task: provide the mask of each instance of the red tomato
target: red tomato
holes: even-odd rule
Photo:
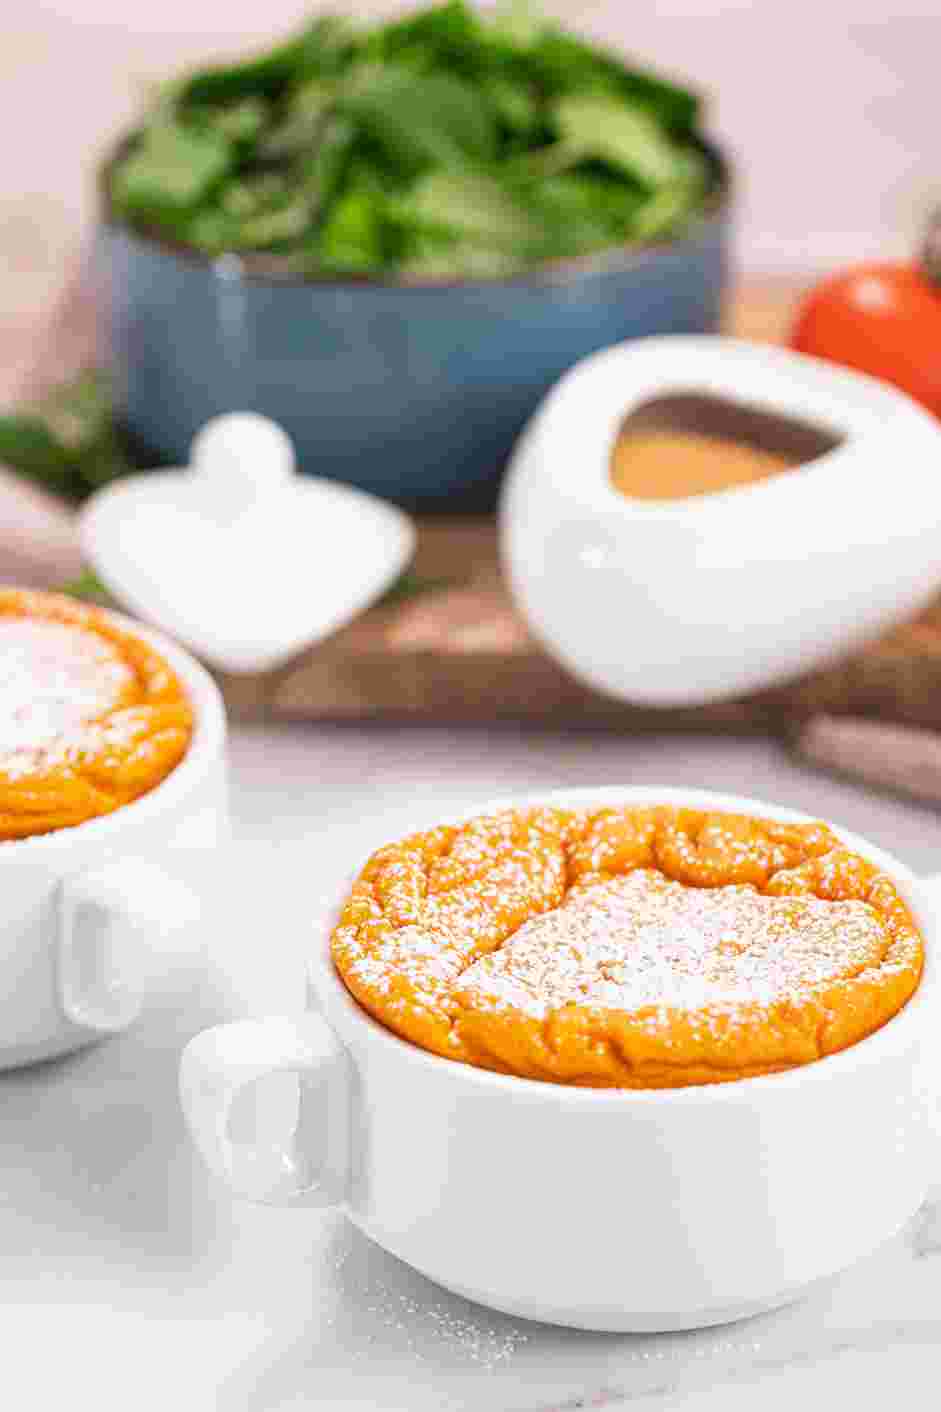
[[[915,264],[871,264],[857,267],[825,280],[809,293],[799,310],[791,338],[792,347],[800,351],[837,362],[891,382],[941,417],[941,289]]]

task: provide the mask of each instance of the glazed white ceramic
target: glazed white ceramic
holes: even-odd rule
[[[671,337],[621,344],[582,361],[554,387],[530,422],[514,453],[501,500],[501,553],[513,593],[533,631],[563,666],[591,687],[632,702],[662,706],[700,703],[768,686],[837,657],[913,611],[941,585],[941,425],[900,392],[872,378],[780,348],[721,338]],[[626,414],[656,396],[702,393],[807,422],[843,438],[841,445],[803,466],[753,484],[686,500],[642,501],[625,497],[610,482],[611,453]]]
[[[162,937],[198,918],[199,903],[173,873],[173,858],[181,849],[214,848],[228,828],[224,708],[214,681],[189,655],[163,637],[118,614],[109,614],[122,628],[151,643],[176,670],[195,709],[195,730],[190,748],[178,767],[150,793],[107,816],[49,834],[0,844],[0,1068],[7,1068],[64,1053],[123,1029],[135,1019],[143,1003],[149,970],[157,963]]]
[[[414,551],[415,533],[408,515],[372,494],[327,479],[297,475],[293,444],[277,422],[247,411],[218,417],[205,425],[192,442],[190,467],[123,478],[92,495],[79,517],[80,540],[88,562],[122,602],[198,652],[204,661],[235,673],[270,670],[346,624],[378,598],[401,573]],[[167,574],[167,545],[173,546],[174,572]]]
[[[844,840],[886,868],[900,884],[927,936],[928,956],[924,979],[911,1003],[883,1029],[846,1052],[788,1073],[708,1087],[644,1092],[579,1089],[498,1075],[436,1057],[392,1035],[357,1006],[331,967],[327,941],[340,899],[325,907],[312,940],[311,1013],[304,1017],[244,1021],[209,1029],[188,1044],[181,1061],[181,1098],[192,1134],[209,1167],[236,1191],[261,1201],[308,1206],[337,1205],[377,1243],[452,1291],[519,1316],[589,1329],[647,1331],[706,1326],[783,1304],[879,1245],[911,1216],[927,1188],[927,1129],[918,1095],[923,1041],[937,1023],[939,916],[934,891],[897,860],[842,830]],[[233,1106],[248,1087],[279,1071],[301,1076],[300,1115],[292,1147],[260,1147],[233,1141],[228,1125]],[[661,801],[795,819],[806,817],[763,802],[683,789],[618,788],[559,792],[515,801],[590,806]]]

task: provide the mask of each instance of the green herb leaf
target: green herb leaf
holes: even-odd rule
[[[234,155],[230,143],[212,130],[192,131],[178,124],[166,123],[148,129],[137,146],[114,173],[112,189],[117,203],[125,209],[147,211],[164,208],[179,209],[191,207],[205,197],[234,164]]]
[[[602,48],[593,46],[556,26],[548,26],[529,56],[529,62],[545,87],[554,94],[593,93],[614,97],[642,109],[669,132],[684,135],[692,131],[699,114],[699,99],[695,94],[652,73],[631,69]]]
[[[465,586],[466,580],[458,577],[432,576],[419,574],[411,569],[406,569],[380,600],[380,606],[389,606],[425,595]]]
[[[44,484],[57,488],[63,487],[68,478],[70,460],[68,451],[54,435],[46,423],[37,416],[24,413],[0,416],[0,462]]]
[[[380,267],[383,262],[383,235],[381,209],[374,194],[364,190],[353,190],[344,195],[335,205],[320,234],[319,257],[324,267],[344,271],[368,270]]]
[[[223,102],[251,95],[275,96],[292,81],[315,76],[332,76],[342,71],[350,61],[354,47],[354,32],[348,22],[336,16],[324,16],[307,27],[298,35],[262,55],[238,64],[211,68],[191,76],[181,90],[180,99],[184,102]]]
[[[200,124],[210,127],[224,139],[244,147],[253,144],[269,121],[269,105],[261,96],[251,96],[225,105],[191,113],[190,121],[200,120]]]
[[[673,182],[680,172],[675,145],[650,116],[641,110],[633,109],[613,98],[588,95],[564,98],[555,105],[554,118],[564,141],[581,148],[584,155],[608,162],[653,189]]]
[[[312,204],[304,193],[300,193],[290,202],[261,211],[244,219],[230,231],[227,243],[230,248],[245,249],[263,249],[297,240],[310,229],[312,222]]]
[[[486,280],[509,277],[525,268],[525,261],[518,255],[471,241],[449,236],[422,233],[413,236],[400,265],[401,274],[407,280]]]
[[[350,168],[351,158],[357,143],[357,129],[350,120],[335,116],[329,120],[315,149],[298,166],[298,179],[315,216],[324,212],[339,190]]]
[[[453,166],[494,156],[497,147],[493,115],[481,104],[475,90],[458,78],[444,74],[420,76],[390,68],[363,77],[356,91],[347,94],[339,100],[339,110],[361,123],[370,136],[395,159],[416,168],[431,164]]]
[[[259,143],[257,149],[257,157],[266,162],[293,158],[308,153],[322,132],[325,122],[336,100],[337,85],[317,79],[305,83],[293,93],[287,103],[282,117]]]
[[[515,250],[536,245],[541,241],[544,231],[539,219],[494,179],[482,173],[435,171],[423,178],[406,197],[395,203],[394,209],[397,219],[428,229],[446,232],[500,248]]]
[[[437,5],[382,26],[366,39],[363,49],[364,58],[370,62],[399,64],[404,57],[422,53],[434,64],[450,67],[474,51],[479,41],[479,26],[475,13],[461,0],[450,0],[450,3]]]
[[[489,35],[523,51],[532,50],[543,38],[548,28],[548,23],[536,4],[529,0],[505,0],[490,13]]]
[[[93,604],[105,606],[112,606],[114,602],[112,595],[91,568],[85,568],[79,576],[63,585],[59,591],[70,596]]]
[[[34,409],[73,459],[102,438],[112,436],[112,406],[109,386],[100,374],[93,371],[85,371],[68,381],[53,388],[39,401]]]
[[[131,469],[115,429],[107,386],[96,373],[83,373],[78,377],[54,389],[36,406],[25,411],[0,418],[0,460],[27,478],[59,494],[79,501],[98,486],[126,473]]]
[[[636,235],[635,224],[645,199],[643,193],[636,187],[586,172],[572,172],[548,179],[535,188],[532,199],[539,204],[546,227],[555,232],[556,252],[559,256],[586,253],[626,243]]]
[[[532,86],[526,83],[498,74],[485,77],[481,82],[482,89],[502,124],[513,134],[531,138],[543,125],[542,107]]]
[[[503,167],[504,177],[517,182],[535,182],[556,176],[569,171],[583,163],[586,155],[580,141],[555,141],[535,150],[529,151],[512,158]]]
[[[683,184],[677,184],[660,190],[651,195],[638,210],[633,221],[633,233],[638,240],[653,241],[672,233],[688,220],[691,204],[689,191]]]

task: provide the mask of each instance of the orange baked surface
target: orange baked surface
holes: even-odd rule
[[[920,981],[923,941],[893,881],[865,859],[846,850],[823,823],[799,824],[665,806],[575,811],[552,808],[512,810],[414,835],[374,853],[354,885],[331,939],[334,964],[356,1000],[388,1029],[436,1054],[503,1073],[582,1086],[660,1088],[722,1082],[789,1069],[850,1046],[888,1021],[908,1001]]]
[[[66,828],[108,813],[156,787],[181,760],[191,739],[193,720],[190,705],[176,674],[149,645],[113,625],[105,614],[59,595],[0,588],[0,840],[14,840]]]

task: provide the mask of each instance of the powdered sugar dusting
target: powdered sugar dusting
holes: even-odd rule
[[[79,744],[88,725],[115,707],[134,678],[131,668],[123,661],[117,649],[103,637],[78,626],[26,617],[0,617],[0,770],[13,779],[35,770],[38,764]]]
[[[583,1085],[650,1088],[718,1082],[791,1068],[847,1047],[879,1028],[907,1003],[920,981],[924,944],[892,879],[843,845],[823,823],[787,824],[747,816],[655,805],[583,813],[547,807],[504,811],[409,837],[376,852],[355,882],[332,937],[333,960],[356,1000],[392,1031],[439,1055],[528,1078]]]
[[[706,889],[686,887],[653,870],[643,869],[571,894],[562,905],[525,923],[501,949],[476,961],[461,975],[460,990],[476,1007],[511,1008],[538,1019],[570,1003],[636,1013],[651,1007],[686,1012],[733,1012],[741,1006],[767,1006],[789,1000],[797,1002],[819,987],[880,964],[888,943],[883,922],[875,908],[862,901],[829,901],[810,896],[765,896],[747,884]]]

